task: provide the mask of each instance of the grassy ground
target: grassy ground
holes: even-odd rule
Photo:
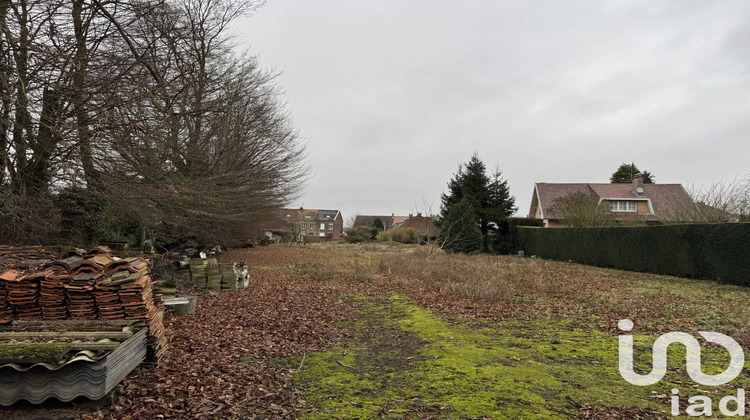
[[[682,414],[691,395],[711,395],[716,413],[720,398],[750,384],[750,378],[744,373],[727,386],[705,389],[694,384],[684,372],[684,351],[674,347],[670,353],[670,370],[664,380],[650,387],[631,386],[618,375],[616,323],[625,317],[635,321],[637,368],[641,373],[650,370],[650,347],[657,335],[669,331],[719,331],[730,335],[746,348],[749,344],[750,290],[715,283],[618,271],[535,259],[497,256],[431,254],[426,247],[390,245],[336,245],[309,246],[292,250],[280,246],[236,252],[228,258],[258,262],[255,274],[273,273],[285,282],[315,284],[332,291],[331,297],[348,308],[348,319],[333,326],[347,336],[335,347],[322,351],[269,360],[271,366],[288,371],[305,399],[307,408],[297,414],[307,418],[668,418],[670,389],[680,389]],[[704,372],[720,372],[727,364],[727,355],[719,349],[703,347]]]

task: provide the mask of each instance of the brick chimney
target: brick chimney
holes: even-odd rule
[[[633,186],[633,192],[637,195],[641,194],[640,193],[639,188],[641,188],[642,189],[644,184],[643,179],[643,175],[640,173],[636,173],[633,178],[632,182]]]

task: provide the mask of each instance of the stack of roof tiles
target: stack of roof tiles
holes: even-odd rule
[[[174,279],[184,285],[188,285],[199,288],[206,288],[212,290],[236,290],[248,287],[249,283],[249,274],[245,263],[220,263],[214,258],[193,258],[188,261],[184,261],[176,264],[176,268],[174,274]]]
[[[163,323],[163,305],[159,295],[154,294],[149,262],[141,258],[120,258],[113,256],[108,248],[100,247],[88,252],[80,249],[73,249],[63,252],[60,259],[55,259],[45,253],[41,247],[0,247],[0,324],[9,322],[14,319],[36,319],[53,320],[74,319],[81,320],[110,319],[146,320],[148,324],[149,359],[153,362],[158,361],[164,353],[166,345]]]
[[[202,288],[207,288],[207,274],[206,270],[207,264],[207,260],[204,258],[192,258],[189,263],[189,271],[191,282],[195,287]]]

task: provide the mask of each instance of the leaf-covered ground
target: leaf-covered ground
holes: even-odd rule
[[[171,348],[161,365],[125,380],[117,405],[102,409],[18,408],[0,411],[0,417],[141,419],[146,418],[212,419],[281,418],[536,418],[647,419],[668,417],[668,393],[674,386],[682,390],[681,408],[684,413],[687,397],[710,391],[716,400],[738,388],[750,386],[746,373],[728,386],[710,390],[698,389],[681,370],[683,354],[672,352],[669,374],[661,384],[642,388],[629,385],[618,376],[615,323],[622,318],[634,319],[639,368],[648,371],[648,350],[656,335],[665,331],[721,330],[749,346],[750,291],[714,283],[601,269],[563,263],[510,257],[431,254],[428,248],[419,246],[338,244],[301,247],[277,246],[231,251],[222,260],[247,261],[251,267],[252,287],[238,292],[198,292],[198,312],[189,316],[168,315],[166,321]],[[704,349],[708,368],[721,370],[727,358],[717,349]]]

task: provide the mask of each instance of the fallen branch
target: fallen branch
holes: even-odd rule
[[[347,368],[354,369],[354,367],[346,364],[339,360],[338,359],[337,363],[342,366]]]

